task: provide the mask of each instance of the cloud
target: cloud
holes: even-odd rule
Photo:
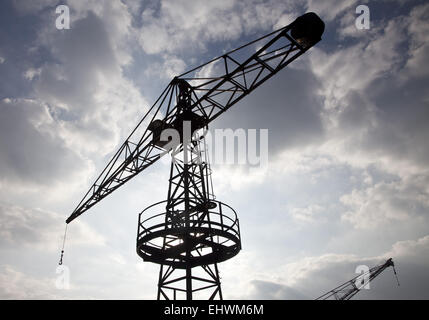
[[[68,178],[72,185],[72,179],[81,179],[82,175],[86,175],[92,171],[91,165],[65,146],[64,140],[57,136],[61,129],[53,118],[47,105],[34,100],[24,99],[3,99],[0,103],[2,112],[0,118],[0,147],[2,151],[0,155],[0,186],[3,190],[8,189],[13,185],[20,189],[18,184],[22,184],[28,188],[36,186],[49,187],[56,186]]]
[[[54,8],[54,6],[58,4],[58,0],[36,0],[32,1],[20,0],[13,0],[12,2],[15,8],[19,13],[23,15],[34,14],[39,12],[48,7]]]
[[[94,3],[85,6],[83,2],[76,1],[71,4],[73,21],[72,29],[61,32],[52,27],[48,18],[37,32],[31,45],[31,53],[26,62],[39,61],[40,55],[45,54],[45,59],[26,69],[23,74],[26,79],[31,80],[32,92],[17,99],[5,99],[1,101],[2,114],[1,121],[2,172],[0,186],[9,190],[32,192],[39,191],[38,187],[52,188],[56,194],[65,196],[64,187],[73,192],[74,187],[86,185],[94,172],[94,163],[89,155],[97,154],[99,158],[112,152],[117,145],[129,132],[148,107],[147,103],[131,80],[124,77],[122,68],[130,62],[129,54],[124,54],[130,19],[126,7],[117,2],[108,2],[102,8]],[[16,148],[18,142],[22,147]]]
[[[68,207],[71,195],[89,184],[110,154],[146,111],[148,105],[140,90],[151,96],[158,94],[162,82],[185,69],[276,28],[289,23],[306,9],[317,11],[327,23],[327,31],[321,44],[287,68],[218,120],[215,125],[224,128],[269,128],[270,153],[268,170],[251,170],[243,166],[214,168],[215,191],[242,214],[243,253],[221,266],[225,294],[235,298],[310,299],[353,277],[357,264],[375,265],[391,255],[397,263],[400,280],[406,284],[398,290],[391,272],[382,273],[369,292],[361,292],[357,298],[427,297],[428,172],[427,85],[427,4],[410,9],[404,5],[393,13],[383,9],[383,19],[373,14],[370,31],[357,33],[354,27],[354,1],[216,1],[200,3],[185,1],[76,1],[71,2],[71,30],[55,30],[55,3],[48,1],[14,1],[15,10],[2,3],[11,19],[17,19],[16,29],[2,35],[1,68],[7,76],[1,79],[0,154],[0,188],[3,194],[0,209],[0,234],[3,265],[0,269],[0,296],[5,297],[35,298],[82,297],[155,297],[157,266],[138,262],[127,229],[136,221],[119,213],[147,203],[155,195],[166,195],[159,180],[164,171],[151,168],[140,187],[124,186],[125,202],[111,198],[94,210],[104,211],[103,224],[93,215],[69,228],[70,241],[76,242],[67,252],[67,263],[71,263],[74,291],[66,294],[51,289],[48,261],[55,261],[63,230],[63,208]],[[98,234],[100,230],[110,235],[107,240]],[[5,16],[1,21],[7,28],[10,24]]]
[[[61,297],[57,294],[55,294],[54,279],[43,278],[31,276],[16,270],[11,265],[2,265],[0,268],[0,299],[57,299]]]
[[[292,263],[287,264],[272,272],[262,280],[252,280],[253,289],[249,296],[261,299],[314,299],[343,283],[357,276],[355,270],[360,265],[371,267],[383,263],[389,258],[393,258],[400,282],[400,287],[397,286],[396,279],[390,267],[370,283],[370,289],[359,292],[353,299],[428,299],[429,282],[427,278],[427,269],[429,265],[428,255],[429,245],[429,236],[425,236],[416,240],[399,241],[394,244],[390,250],[378,256],[370,257],[361,257],[357,255],[343,254],[326,254],[318,256],[304,258]]]
[[[387,172],[402,175],[412,175],[427,169],[429,150],[422,141],[427,140],[428,132],[423,119],[427,119],[427,94],[424,89],[427,80],[410,68],[415,54],[424,55],[426,50],[417,50],[413,43],[420,43],[416,46],[421,49],[423,33],[425,23],[422,15],[417,15],[415,10],[408,15],[403,15],[369,31],[366,37],[344,48],[340,48],[332,52],[325,52],[316,48],[309,56],[313,71],[322,85],[319,88],[319,94],[324,97],[323,110],[321,114],[325,131],[325,142],[319,146],[318,150],[352,166],[364,168],[375,163]],[[408,54],[401,53],[403,47],[408,44],[410,48]],[[421,7],[420,12],[425,12],[426,7]]]
[[[323,207],[319,205],[314,204],[307,207],[301,208],[292,208],[291,211],[292,218],[305,223],[313,223],[317,221],[321,221],[319,216],[322,211],[323,211]]]
[[[149,54],[155,54],[164,52],[173,53],[181,52],[185,49],[189,51],[196,48],[200,50],[204,49],[207,42],[212,42],[228,40],[236,40],[242,33],[247,34],[257,29],[269,29],[279,20],[282,14],[293,9],[291,5],[281,1],[249,1],[245,3],[238,1],[217,1],[198,3],[179,0],[181,1],[161,1],[159,9],[149,6],[143,11],[141,17],[142,25],[139,40],[144,51]]]
[[[106,266],[106,262],[93,264],[93,263],[86,264],[86,268],[80,269],[70,267],[67,271],[69,278],[69,289],[61,289],[56,286],[57,282],[61,281],[64,274],[64,269],[49,268],[47,274],[37,273],[32,270],[27,272],[8,264],[0,264],[0,299],[12,299],[16,300],[27,299],[35,300],[42,299],[52,299],[56,300],[73,299],[137,299],[153,299],[157,296],[155,290],[148,290],[147,287],[155,287],[155,283],[149,282],[145,276],[149,268],[143,268],[141,262],[138,263],[127,261],[127,271],[124,273],[124,266],[109,259],[108,269]],[[96,272],[88,272],[88,269],[96,270]],[[101,289],[108,286],[109,290]],[[149,271],[155,273],[155,269]]]
[[[218,128],[268,129],[269,137],[269,150],[270,158],[274,158],[280,153],[295,148],[304,148],[309,145],[323,141],[324,131],[322,120],[320,115],[323,107],[323,101],[317,93],[321,85],[311,71],[304,69],[297,69],[288,67],[274,77],[271,81],[267,81],[264,85],[252,92],[252,98],[239,102],[212,125]]]
[[[131,80],[124,77],[123,70],[131,61],[130,50],[130,31],[131,19],[126,6],[119,2],[106,1],[104,4],[97,2],[72,1],[71,5],[72,29],[61,32],[46,23],[38,34],[35,52],[41,53],[46,49],[54,59],[47,59],[39,66],[40,74],[33,84],[33,90],[38,99],[50,105],[62,126],[62,132],[69,147],[82,154],[97,152],[102,155],[112,151],[115,147],[144,113],[148,105]]]
[[[40,76],[41,72],[41,68],[36,69],[32,68],[29,68],[23,75],[25,79],[30,80],[30,81],[37,76]]]
[[[355,8],[358,4],[362,4],[368,1],[360,1],[359,3],[355,0],[345,0],[347,1],[342,0],[326,1],[308,0],[307,3],[308,11],[313,11],[319,14],[325,21],[329,22],[333,20],[342,14],[347,10],[347,11],[355,15]]]
[[[395,221],[402,223],[412,220],[425,218],[429,209],[429,201],[428,176],[425,175],[409,177],[404,181],[380,182],[362,190],[353,190],[352,193],[342,196],[340,201],[350,209],[342,215],[342,219],[350,223],[357,228],[368,229],[366,228],[375,229]]]
[[[163,63],[157,62],[151,63],[150,65],[144,72],[147,77],[156,77],[161,79],[170,81],[172,79],[185,71],[186,65],[183,60],[172,55],[164,55],[162,58]]]
[[[257,280],[253,280],[251,283],[250,299],[261,300],[299,300],[308,299],[308,297],[304,295],[300,292],[288,286],[268,281]]]
[[[360,91],[364,90],[376,79],[382,76],[386,73],[392,73],[395,66],[402,58],[398,50],[398,46],[405,40],[404,23],[400,18],[389,22],[383,29],[375,29],[370,31],[369,36],[355,44],[332,52],[325,52],[315,48],[314,52],[310,57],[313,72],[318,76],[323,86],[321,93],[325,98],[325,105],[327,109],[345,107],[341,100],[345,98],[347,94],[353,91]]]
[[[394,244],[389,252],[384,255],[387,256],[392,256],[397,257],[400,259],[409,259],[409,262],[416,264],[429,264],[429,255],[427,254],[429,249],[429,234],[416,240],[411,240],[399,241]]]
[[[62,243],[65,223],[64,215],[40,209],[29,209],[14,205],[0,204],[0,236],[2,240],[1,245],[4,248],[14,248],[29,249],[43,251],[56,251],[61,247]],[[105,239],[85,223],[74,224],[69,233],[69,238],[68,245],[77,246],[84,244],[87,246],[101,246],[105,244]]]
[[[429,5],[426,4],[418,6],[411,11],[409,18],[408,34],[411,36],[411,45],[409,51],[410,58],[408,60],[406,65],[407,75],[410,75],[418,77],[428,76],[429,72],[429,68],[425,62],[429,54],[429,47],[428,43],[429,35],[429,24],[428,20],[429,16]],[[406,75],[402,77],[406,80]]]

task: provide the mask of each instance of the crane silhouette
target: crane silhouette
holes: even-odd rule
[[[392,267],[399,287],[399,282],[395,268],[392,258],[390,258],[383,263],[374,267],[352,279],[346,282],[326,293],[316,299],[317,300],[348,300],[355,296],[356,294],[364,288],[388,267]]]
[[[315,13],[309,12],[299,17],[292,23],[197,67],[174,78],[147,112],[101,173],[67,220],[68,224],[169,152],[172,156],[167,200],[156,203],[141,212],[138,220],[137,253],[143,260],[160,264],[157,299],[194,299],[199,295],[209,299],[223,299],[218,268],[218,264],[235,256],[241,249],[240,227],[236,212],[231,207],[215,199],[211,179],[211,170],[205,147],[204,131],[210,123],[262,84],[303,54],[320,41],[325,27],[324,23]]]

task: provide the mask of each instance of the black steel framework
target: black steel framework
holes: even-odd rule
[[[145,209],[139,216],[139,223],[137,241],[137,253],[146,261],[160,264],[160,269],[157,299],[176,300],[180,294],[189,301],[196,298],[215,299],[222,299],[222,294],[219,273],[217,264],[231,258],[237,254],[241,248],[239,222],[234,210],[222,202],[215,200],[211,179],[211,171],[202,136],[196,134],[190,143],[184,142],[172,158],[167,201],[160,202]]]
[[[203,116],[207,125],[263,83],[304,53],[320,40],[323,29],[319,25],[324,23],[314,13],[311,17],[317,21],[308,23],[316,26],[301,37],[296,39],[291,36],[294,27],[298,30],[303,27],[299,18],[293,23],[197,67],[173,79],[112,158],[80,202],[66,222],[69,223],[139,173],[157,161],[166,151],[152,142],[152,133],[148,128],[149,124],[158,119],[162,120],[165,126],[170,125],[176,121],[177,107],[175,99],[178,95],[180,79],[187,81],[193,88],[191,109],[195,113]]]
[[[370,269],[366,272],[348,281],[328,292],[317,298],[316,300],[349,300],[366,286],[370,282],[375,278],[387,268],[392,267],[397,280],[397,275],[394,264],[392,258],[390,258],[384,263],[374,267]],[[398,283],[399,286],[399,280]]]
[[[140,214],[137,239],[137,252],[145,260],[160,264],[158,298],[175,299],[178,293],[186,293],[186,299],[192,299],[195,292],[212,289],[209,299],[222,298],[217,264],[236,255],[241,247],[239,226],[235,210],[213,198],[208,187],[208,162],[201,162],[199,149],[202,142],[183,137],[188,122],[191,128],[191,135],[207,127],[215,119],[320,41],[324,28],[324,22],[314,13],[308,13],[296,19],[293,23],[227,53],[178,76],[171,81],[113,157],[66,221],[71,222],[104,198],[169,152],[173,154],[167,201],[149,207]],[[181,141],[172,147],[162,136],[164,129],[174,129],[180,133]],[[165,206],[151,217],[147,211]],[[197,276],[192,268],[200,268],[204,275]],[[196,281],[205,282],[206,286],[195,286]],[[176,275],[183,270],[185,275]]]

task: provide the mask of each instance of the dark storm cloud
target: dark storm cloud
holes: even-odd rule
[[[364,128],[371,127],[373,124],[374,111],[371,104],[363,93],[354,90],[349,92],[345,98],[344,106],[344,110],[340,114],[338,120],[341,128],[346,132],[348,132],[352,135],[357,134]]]
[[[54,22],[53,8],[49,7],[41,15],[46,23],[37,28],[33,25],[34,17],[26,15],[22,17],[22,24],[32,26],[32,28],[20,26],[16,32],[24,34],[11,41],[5,38],[3,44],[8,44],[4,62],[0,67],[11,65],[19,69],[6,69],[11,76],[7,78],[20,91],[20,97],[14,100],[15,90],[9,90],[9,86],[3,86],[0,90],[5,99],[1,101],[0,154],[1,177],[4,184],[20,182],[47,186],[55,182],[68,181],[73,184],[72,178],[88,170],[90,162],[83,159],[82,152],[90,150],[104,154],[104,147],[108,146],[108,151],[119,133],[115,123],[120,116],[115,115],[115,110],[122,116],[128,115],[135,107],[126,105],[125,99],[112,107],[111,101],[126,92],[127,98],[134,102],[140,97],[131,86],[124,89],[121,77],[120,62],[104,21],[90,10],[74,21],[71,30],[56,30]],[[127,111],[117,111],[125,106]],[[25,89],[31,88],[30,93]],[[108,86],[114,87],[110,91]],[[45,59],[41,61],[42,54]],[[14,37],[6,33],[8,37]]]
[[[58,127],[50,127],[53,121],[46,106],[37,102],[29,100],[15,100],[9,101],[5,99],[0,102],[0,178],[6,185],[8,182],[35,185],[40,184],[45,186],[65,179],[81,168],[86,167],[78,156],[66,147],[63,140],[58,138],[56,131]]]
[[[293,147],[316,143],[324,139],[324,132],[321,117],[323,102],[321,98],[317,93],[320,87],[320,83],[310,70],[302,69],[296,69],[287,67],[269,81],[252,93],[252,97],[232,107],[230,111],[212,125],[219,128],[269,129],[269,147],[270,155],[275,156],[277,152]]]
[[[422,78],[410,75],[405,83],[400,83],[395,79],[387,79],[384,81],[376,81],[369,87],[368,94],[371,97],[376,108],[377,115],[376,119],[378,126],[369,131],[366,146],[369,150],[384,150],[398,159],[404,160],[408,159],[421,166],[426,166],[429,162],[429,128],[428,124],[429,114],[429,94],[427,90],[429,86],[429,81],[428,77]],[[429,51],[425,58],[429,61]]]
[[[360,39],[356,44],[335,51],[324,59],[314,59],[313,68],[321,80],[326,83],[324,92],[329,108],[326,113],[334,123],[328,138],[334,141],[344,141],[344,152],[375,161],[383,158],[388,160],[391,164],[408,163],[409,167],[416,165],[426,169],[429,158],[429,146],[426,142],[429,137],[427,122],[429,118],[429,108],[427,88],[429,84],[429,73],[426,64],[420,62],[429,60],[429,52],[427,43],[429,26],[427,19],[429,12],[429,5],[420,5],[399,16],[383,22],[378,22],[371,35]],[[387,167],[390,163],[384,163]]]
[[[351,152],[365,152],[369,155],[377,156],[386,155],[398,161],[405,161],[425,168],[429,162],[429,146],[426,142],[429,137],[429,128],[427,124],[429,117],[429,96],[427,89],[429,82],[428,75],[421,74],[425,67],[417,73],[406,66],[413,51],[411,48],[408,54],[403,54],[399,66],[369,82],[363,90],[350,90],[339,104],[342,110],[338,117],[338,128],[343,137],[348,137],[350,141]],[[429,60],[429,51],[420,51],[418,59]],[[406,40],[407,45],[411,46],[413,34]]]
[[[0,66],[8,77],[1,77],[0,92],[4,99],[0,101],[0,176],[3,187],[14,186],[13,191],[20,192],[20,184],[25,190],[38,185],[49,186],[68,180],[72,184],[72,179],[77,173],[87,171],[89,163],[83,160],[81,156],[70,148],[70,137],[76,145],[85,143],[71,136],[76,133],[87,131],[89,135],[100,134],[107,138],[112,136],[111,130],[105,130],[106,123],[96,113],[97,104],[93,96],[98,91],[97,81],[100,73],[112,78],[118,70],[116,59],[107,33],[101,20],[91,12],[75,22],[73,29],[62,32],[55,29],[52,18],[52,8],[39,18],[27,15],[13,17],[16,12],[9,2],[3,3],[9,10],[1,10],[2,14],[10,13],[1,23],[9,26],[1,31],[1,54],[5,61]],[[15,30],[10,29],[13,20],[18,24]],[[41,22],[53,23],[47,26]],[[17,8],[25,4],[17,3]]]
[[[36,66],[37,67],[45,60],[50,57],[47,52],[43,52],[44,56],[43,58],[38,54],[32,51],[34,45],[37,37],[37,33],[43,25],[41,19],[36,16],[18,16],[13,5],[10,1],[1,1],[0,6],[0,55],[5,61],[0,64],[0,71],[2,75],[0,78],[0,99],[26,96],[31,93],[32,85],[28,82],[23,80],[22,75],[28,68]]]
[[[73,28],[64,32],[54,31],[50,40],[46,45],[50,45],[53,53],[60,62],[57,64],[49,64],[44,67],[39,80],[35,84],[35,88],[40,98],[66,104],[74,112],[78,112],[80,115],[90,113],[94,107],[95,103],[93,95],[97,87],[99,73],[104,74],[108,77],[112,76],[119,71],[115,56],[108,38],[107,32],[102,21],[94,13],[89,12],[87,16],[77,21],[73,24]]]

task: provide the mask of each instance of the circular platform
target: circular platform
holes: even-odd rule
[[[222,262],[235,256],[241,249],[239,222],[235,211],[227,205],[219,201],[211,200],[207,203],[195,205],[188,214],[189,218],[187,223],[184,210],[170,211],[166,209],[167,201],[158,202],[142,211],[139,215],[137,242],[137,253],[143,260],[166,265],[181,269]]]

